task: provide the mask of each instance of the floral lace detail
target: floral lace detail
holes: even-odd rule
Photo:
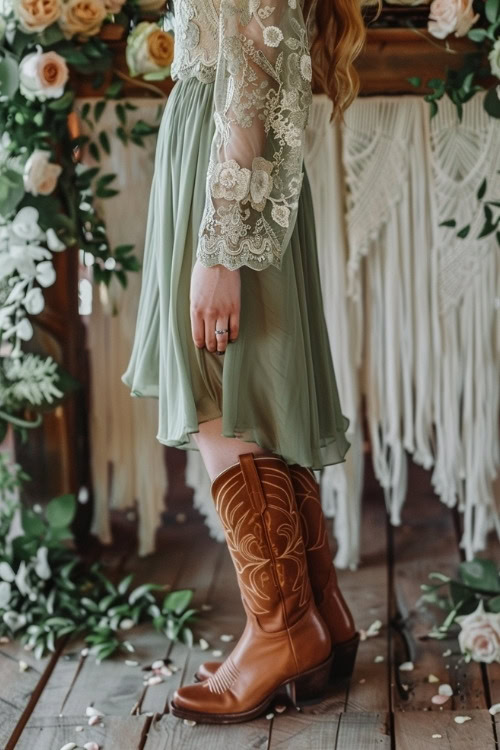
[[[218,51],[218,14],[211,0],[175,0],[175,14],[169,14],[167,22],[168,26],[174,30],[175,36],[175,54],[172,66],[172,76],[174,80],[190,78],[194,76],[204,83],[212,83],[215,79]]]
[[[222,264],[232,269],[245,265],[260,270],[272,264],[279,267],[294,226],[301,187],[304,132],[311,102],[311,62],[308,37],[300,6],[295,0],[274,0],[269,6],[262,0],[221,0],[219,11],[219,42],[215,86],[215,132],[207,178],[207,200],[199,235],[198,258],[204,265]]]

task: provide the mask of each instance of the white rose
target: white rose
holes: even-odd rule
[[[472,6],[472,0],[433,0],[430,6],[428,29],[431,34],[437,38],[443,39],[453,32],[455,32],[455,36],[465,36],[470,29],[479,18],[479,14],[474,14]]]
[[[500,78],[500,39],[497,39],[492,48],[488,56],[492,74],[499,78]],[[498,94],[498,88],[497,91]]]
[[[57,185],[57,181],[62,170],[61,166],[50,162],[50,152],[37,149],[31,154],[26,163],[23,177],[25,190],[34,195],[48,195],[52,193]]]
[[[500,661],[500,613],[485,613],[482,600],[474,613],[463,617],[456,618],[460,625],[461,629],[458,639],[461,651],[477,662],[491,663]]]
[[[69,71],[65,60],[55,51],[43,52],[39,45],[37,51],[27,55],[21,60],[19,68],[20,90],[25,97],[32,101],[36,99],[43,101],[49,98],[60,98],[64,92],[64,88],[69,76]]]
[[[44,308],[45,304],[42,291],[39,287],[34,287],[27,292],[24,298],[23,303],[26,310],[28,314],[35,315],[39,314]]]

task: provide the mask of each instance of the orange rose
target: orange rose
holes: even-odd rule
[[[61,0],[14,0],[13,5],[13,11],[19,21],[22,30],[28,33],[37,33],[42,31],[59,19],[61,12]]]
[[[59,24],[66,38],[70,38],[76,35],[87,37],[95,35],[99,32],[107,13],[103,0],[68,0],[63,6],[61,18]]]
[[[149,56],[154,63],[160,67],[168,67],[172,63],[174,55],[174,41],[172,35],[164,31],[158,29],[149,34],[147,41],[147,45]]]

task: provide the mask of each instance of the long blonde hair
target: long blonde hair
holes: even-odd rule
[[[311,49],[313,68],[313,90],[326,93],[333,102],[333,117],[342,119],[343,113],[357,96],[360,87],[359,76],[354,66],[354,62],[363,49],[366,37],[366,29],[361,7],[366,4],[371,4],[370,0],[317,0],[315,11],[313,9],[316,32]],[[314,0],[305,0],[304,15],[306,18]],[[378,0],[379,12],[382,2]]]

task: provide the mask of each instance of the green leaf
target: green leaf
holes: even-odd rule
[[[28,509],[22,507],[21,514],[21,522],[25,535],[35,537],[39,537],[44,533],[45,525],[42,519],[39,515]]]
[[[95,104],[94,109],[94,118],[96,122],[100,122],[99,121],[106,107],[107,102],[104,100],[100,100]]]
[[[100,160],[100,152],[98,147],[96,143],[92,141],[89,145],[89,152],[92,157],[93,158],[97,161],[99,162]]]
[[[101,131],[99,135],[99,141],[101,146],[108,156],[111,152],[111,148],[109,138],[106,132],[105,131]]]
[[[120,94],[122,90],[123,86],[123,82],[121,80],[117,80],[110,84],[105,93],[106,98],[117,98]]]
[[[408,82],[413,86],[416,87],[420,87],[422,82],[420,77],[416,76],[412,76],[412,77],[407,78]]]
[[[500,595],[499,595],[492,598],[487,601],[487,607],[488,611],[496,613],[500,613]]]
[[[173,612],[180,615],[188,606],[191,601],[193,595],[193,591],[189,589],[182,590],[171,592],[164,598],[162,610],[169,612]]]
[[[438,580],[444,583],[447,583],[451,581],[451,578],[448,576],[439,572],[431,572],[428,577],[433,580]]]
[[[75,95],[73,91],[67,90],[63,95],[63,96],[50,102],[47,106],[50,109],[54,111],[62,111],[71,107],[73,103]]]
[[[476,590],[496,592],[500,592],[500,581],[496,565],[493,561],[482,559],[474,559],[474,560],[462,562],[459,567],[460,577],[464,584]]]
[[[454,227],[456,226],[456,220],[454,219],[450,219],[439,223],[439,226]]]
[[[492,117],[496,118],[500,118],[500,99],[497,94],[495,85],[488,90],[484,98],[483,103],[484,108],[487,113]]]
[[[487,36],[487,31],[483,29],[472,29],[468,32],[467,37],[470,39],[475,42],[480,42],[484,40]]]
[[[485,7],[485,14],[487,19],[490,23],[494,23],[500,15],[500,0],[486,0]]]
[[[481,183],[481,184],[477,192],[477,199],[480,200],[483,198],[486,192],[487,188],[487,178],[485,177]]]
[[[466,238],[469,233],[470,229],[470,224],[465,226],[462,229],[457,232],[457,237],[461,238],[462,239]]]
[[[127,576],[119,583],[117,588],[119,593],[122,595],[125,595],[133,579],[133,574],[130,574]]]
[[[2,49],[3,59],[0,59],[0,94],[9,98],[12,98],[17,90],[19,85],[19,64],[17,58],[9,52]]]
[[[76,501],[74,495],[66,494],[51,500],[48,504],[45,513],[47,520],[52,527],[61,528],[67,527],[72,523],[76,510]]]

